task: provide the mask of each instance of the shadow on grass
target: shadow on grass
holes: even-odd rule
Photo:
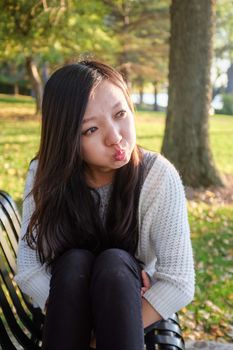
[[[11,103],[18,104],[28,104],[32,105],[36,103],[35,102],[34,100],[20,98],[20,99],[16,97],[8,96],[10,97],[0,97],[0,102],[8,103],[13,104]]]

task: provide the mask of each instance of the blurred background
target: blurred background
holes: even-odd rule
[[[211,0],[115,0],[26,0],[1,0],[0,5],[0,188],[10,193],[21,209],[24,184],[28,165],[38,149],[40,132],[41,106],[44,85],[51,73],[62,65],[84,59],[98,59],[117,68],[124,76],[136,107],[136,117],[138,144],[153,151],[160,152],[173,162],[181,174],[186,190],[197,274],[195,298],[191,305],[181,311],[180,316],[185,338],[192,340],[216,340],[222,342],[231,342],[233,335],[232,317],[233,295],[232,271],[233,192],[233,0],[220,0],[216,2]]]

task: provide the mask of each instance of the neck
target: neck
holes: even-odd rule
[[[112,183],[115,171],[103,172],[96,172],[89,168],[87,168],[86,171],[85,176],[88,186],[95,188],[102,187],[111,183]]]

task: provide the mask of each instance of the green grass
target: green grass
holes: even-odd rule
[[[233,174],[233,116],[216,115],[210,117],[210,128],[209,126],[210,143],[215,163],[220,171],[226,174]],[[165,118],[164,114],[157,112],[138,112],[139,120],[137,124],[137,135],[138,143],[149,149],[160,151],[162,143],[164,130],[165,126]]]
[[[231,277],[232,269],[232,258],[233,205],[224,206],[210,205],[189,201],[188,206],[196,270],[196,292],[194,301],[179,313],[184,330],[185,338],[221,340],[230,340],[229,331],[229,325],[231,321],[230,309],[233,305],[233,285]],[[21,207],[22,194],[28,165],[38,149],[40,129],[40,121],[33,117],[34,106],[31,101],[21,103],[19,99],[14,99],[13,104],[10,97],[0,97],[0,187],[10,193]],[[210,120],[210,141],[215,161],[219,169],[225,174],[233,174],[233,117],[225,116],[212,116]],[[162,143],[165,121],[164,115],[158,112],[137,112],[137,135],[139,144],[151,150],[159,151]],[[29,117],[22,118],[25,114]]]
[[[3,107],[10,104],[20,104],[18,105],[24,104],[29,105],[27,106],[34,105],[34,99],[28,96],[22,96],[24,95],[17,96],[4,94],[0,94],[0,102]]]
[[[0,120],[0,164],[1,166],[0,187],[11,194],[17,202],[21,201],[28,164],[35,154],[38,148],[39,143],[40,123],[37,121],[28,121],[6,120],[2,121]]]
[[[27,117],[32,117],[34,112],[35,112],[35,102],[33,98],[26,96],[17,96],[10,95],[0,94],[0,117],[2,120],[5,119],[12,119],[12,118],[16,119],[20,117],[23,118]]]
[[[211,148],[213,152],[214,159],[220,171],[221,171],[227,174],[233,174],[233,160],[232,162],[233,156],[233,116],[216,115],[210,118],[210,142]]]

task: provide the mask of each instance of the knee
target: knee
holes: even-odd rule
[[[67,251],[58,258],[55,262],[52,268],[52,278],[57,279],[61,282],[66,286],[71,284],[71,280],[73,285],[77,284],[82,278],[89,277],[91,272],[92,264],[94,259],[94,255],[90,251],[82,249],[73,248]]]
[[[136,265],[132,256],[127,252],[121,249],[116,248],[112,248],[106,250],[99,254],[95,261],[93,269],[93,275],[95,279],[98,275],[98,279],[104,280],[104,282],[108,281],[109,283],[113,282],[115,284],[119,285],[119,283],[125,283],[129,274],[133,272],[136,276],[137,272]]]
[[[132,257],[128,252],[122,249],[116,248],[109,248],[111,249],[107,249],[100,253],[96,259],[96,263],[110,266],[112,265],[113,266],[117,264],[118,266],[120,265],[124,265],[125,260],[126,261],[128,261],[133,258]]]

